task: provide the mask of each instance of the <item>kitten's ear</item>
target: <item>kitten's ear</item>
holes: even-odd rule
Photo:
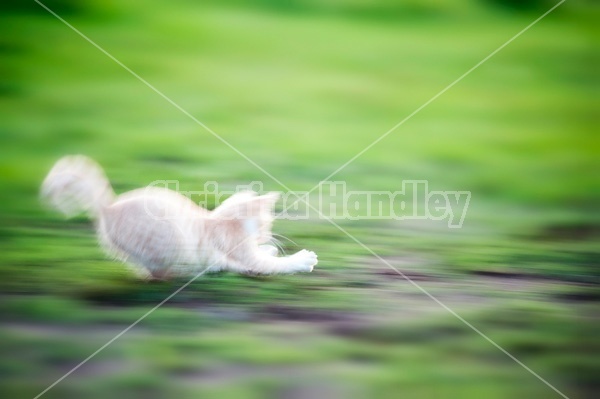
[[[274,214],[274,208],[276,203],[280,197],[280,192],[269,192],[269,193],[255,198],[260,202],[261,212],[267,212],[272,215]]]
[[[239,219],[259,217],[261,219],[267,217],[272,216],[274,206],[279,198],[280,194],[276,192],[271,192],[261,196],[256,196],[256,193],[247,191],[234,194],[213,211],[213,217],[225,219]]]

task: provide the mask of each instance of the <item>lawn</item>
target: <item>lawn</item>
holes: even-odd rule
[[[118,194],[160,180],[177,180],[181,190],[202,192],[205,182],[214,181],[225,191],[257,180],[266,191],[310,191],[322,180],[345,182],[349,190],[399,191],[404,180],[427,180],[431,190],[470,190],[471,198],[462,228],[449,228],[444,220],[334,220],[364,247],[322,217],[276,221],[275,229],[287,254],[305,248],[318,252],[319,263],[313,273],[289,276],[251,277],[222,273],[200,277],[42,396],[46,398],[205,398],[399,398],[561,398],[594,398],[600,370],[598,333],[600,198],[597,123],[598,58],[594,48],[600,8],[590,2],[569,0],[334,175],[327,177],[553,6],[551,1],[408,1],[399,5],[390,1],[205,1],[91,1],[85,6],[70,0],[43,2],[150,85],[154,91],[36,3],[13,5],[0,15],[0,332],[0,391],[5,398],[33,398],[187,282],[140,282],[121,264],[106,257],[97,244],[93,224],[82,216],[67,221],[39,203],[39,185],[55,160],[66,154],[84,153],[101,163]],[[222,141],[226,141],[271,175],[266,174]],[[410,278],[409,282],[366,248]],[[214,207],[214,195],[202,197]]]

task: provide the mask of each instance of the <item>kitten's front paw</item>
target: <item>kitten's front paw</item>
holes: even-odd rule
[[[313,268],[318,262],[317,256],[314,252],[303,249],[297,253],[292,256],[297,259],[295,263],[295,267],[297,272],[312,272]]]

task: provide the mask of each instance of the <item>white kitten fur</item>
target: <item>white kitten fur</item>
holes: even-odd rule
[[[277,247],[268,244],[272,237],[273,207],[280,194],[274,192],[260,196],[250,191],[240,192],[229,198],[213,211],[209,211],[199,206],[186,197],[174,191],[154,187],[138,189],[116,196],[100,166],[90,159],[81,155],[64,157],[55,164],[42,184],[41,194],[45,200],[68,217],[85,212],[96,222],[99,240],[108,253],[132,266],[140,277],[166,278],[181,275],[192,276],[204,270],[211,271],[226,270],[249,274],[287,274],[299,272],[310,272],[317,263],[317,255],[311,251],[303,250],[286,257],[277,257]]]

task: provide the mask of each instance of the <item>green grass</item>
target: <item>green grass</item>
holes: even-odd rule
[[[473,194],[463,228],[454,230],[436,221],[335,221],[414,280],[571,398],[592,397],[598,386],[597,302],[600,219],[596,210],[600,194],[597,157],[600,143],[594,130],[598,83],[593,46],[599,8],[587,2],[571,0],[541,21],[332,178],[346,182],[350,190],[401,190],[402,179],[428,180],[431,190],[469,190]],[[50,1],[46,3],[89,37],[294,191],[307,191],[551,7],[553,3],[499,1],[421,2],[317,1],[179,2],[92,2]],[[98,246],[91,223],[82,218],[66,221],[40,205],[38,186],[55,160],[68,153],[85,153],[102,163],[117,193],[162,180],[179,180],[181,190],[201,190],[205,181],[218,181],[222,189],[261,180],[266,191],[284,189],[36,4],[23,4],[0,16],[0,194],[1,390],[8,398],[33,397],[186,282],[146,283],[137,281],[120,263],[107,259]],[[385,272],[387,267],[326,221],[315,219],[276,222],[275,231],[294,241],[281,241],[288,253],[305,247],[319,253],[319,265],[313,274],[256,278],[222,274],[201,277],[43,397],[56,397],[399,397],[553,397],[558,395],[406,281]]]

